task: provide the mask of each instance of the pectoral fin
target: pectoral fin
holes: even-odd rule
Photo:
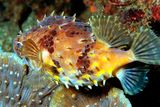
[[[24,56],[30,59],[38,61],[40,60],[39,53],[40,53],[38,48],[33,40],[29,39],[27,40],[22,43],[23,44],[22,53],[21,51],[22,56]]]
[[[125,93],[131,95],[137,94],[138,93],[143,90],[148,82],[148,79],[146,75],[148,71],[148,69],[141,69],[137,68],[133,68],[131,69],[122,69],[119,71],[118,71],[116,75],[117,77],[120,81]]]

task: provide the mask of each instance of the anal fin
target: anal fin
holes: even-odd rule
[[[143,90],[148,82],[148,79],[146,75],[149,70],[149,69],[132,68],[130,69],[121,69],[118,71],[116,75],[117,77],[120,81],[125,93],[131,95],[137,94],[138,93]]]

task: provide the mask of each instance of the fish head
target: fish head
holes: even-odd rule
[[[38,62],[41,62],[41,54],[38,49],[35,45],[33,41],[32,41],[28,35],[22,34],[18,36],[14,39],[13,46],[14,52],[20,57],[23,59],[24,59],[25,63],[33,68],[37,70],[39,70],[41,68],[42,64]],[[28,54],[32,52],[33,54],[31,55],[32,54]],[[35,53],[33,53],[34,51]]]
[[[23,45],[23,41],[25,41],[25,36],[24,35],[20,35],[16,37],[13,42],[13,47],[14,51],[18,56],[23,57],[21,56],[22,54],[21,53]]]

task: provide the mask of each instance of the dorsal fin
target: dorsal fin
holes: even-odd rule
[[[89,24],[91,25],[92,31],[97,38],[98,39],[102,40],[104,42],[110,47],[118,47],[122,46],[127,45],[129,44],[131,39],[130,38],[129,34],[129,30],[126,29],[122,24],[121,22],[120,24],[119,18],[116,16],[107,16],[102,14],[104,13],[100,13],[100,14],[92,16],[91,17],[89,20]]]

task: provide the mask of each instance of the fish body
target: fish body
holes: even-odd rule
[[[16,44],[14,50],[15,48],[16,53],[20,55],[22,57],[26,55],[28,53],[29,55],[29,48],[26,47],[25,51],[23,53],[22,51],[17,49],[17,43],[20,43],[24,45],[22,46],[26,46],[30,45],[33,46],[32,43],[26,42],[28,40],[33,41],[37,48],[33,48],[35,53],[35,51],[42,54],[40,58],[37,57],[36,53],[30,54],[29,58],[33,60],[32,65],[33,65],[35,59],[37,62],[41,62],[40,60],[41,58],[43,64],[47,65],[54,66],[56,67],[56,71],[51,71],[51,73],[59,73],[69,75],[73,74],[75,76],[78,72],[77,61],[81,55],[82,57],[83,52],[87,46],[88,45],[93,43],[94,42],[94,38],[92,37],[91,28],[86,24],[82,22],[78,21],[72,21],[75,20],[71,17],[68,17],[64,19],[61,17],[56,16],[52,16],[52,18],[45,19],[44,22],[39,26],[43,26],[42,28],[40,27],[33,31],[29,32],[23,36],[21,37],[16,38],[15,43]],[[47,19],[48,21],[46,22],[53,19],[54,19],[52,23],[48,25],[49,24],[45,25],[45,24]],[[56,74],[53,75],[56,76]]]
[[[95,76],[99,78],[102,75],[106,75],[106,77],[110,77],[109,78],[113,76],[115,70],[119,69],[120,67],[129,63],[133,61],[134,60],[134,56],[132,56],[132,54],[128,51],[124,51],[119,49],[113,48],[109,48],[105,45],[106,44],[97,40],[96,42],[97,42],[93,47],[88,53],[87,55],[89,56],[90,63],[89,70],[91,70],[95,73],[93,74],[98,76]]]
[[[89,20],[89,25],[80,21],[75,19],[75,17],[55,16],[49,16],[39,23],[37,28],[33,29],[26,33],[21,35],[15,39],[14,44],[14,49],[16,53],[20,56],[28,59],[32,66],[34,64],[33,69],[36,67],[44,69],[43,71],[50,74],[54,81],[62,83],[68,88],[70,86],[75,86],[78,90],[80,86],[88,86],[89,89],[94,85],[98,86],[102,80],[105,85],[105,81],[109,78],[113,77],[117,77],[120,81],[126,93],[131,94],[135,94],[145,87],[147,80],[146,76],[148,69],[137,68],[133,68],[125,69],[125,66],[131,62],[138,61],[149,64],[160,64],[160,47],[160,43],[158,38],[148,29],[140,30],[141,31],[132,34],[125,28],[123,26],[119,21],[118,17],[112,16],[106,16],[101,14],[93,16]],[[122,50],[121,47],[125,46],[131,44],[130,49],[126,50]],[[151,43],[155,40],[155,44]],[[21,46],[17,46],[20,42]],[[134,35],[132,40],[131,35]]]
[[[62,63],[66,57],[67,58],[71,60],[72,60],[74,65],[72,66],[75,66],[76,61],[78,57],[79,55],[80,57],[83,47],[84,47],[92,42],[93,42],[91,35],[90,29],[87,24],[83,24],[82,22],[73,22],[73,18],[72,17],[68,17],[64,19],[60,16],[50,16],[50,18],[48,18],[42,22],[41,23],[40,28],[36,28],[36,30],[30,31],[26,34],[24,34],[23,38],[19,38],[19,37],[15,40],[16,42],[15,44],[17,45],[18,40],[19,41],[24,43],[25,41],[29,39],[33,41],[34,41],[38,48],[37,49],[42,53],[49,54],[50,58],[51,57],[60,63],[61,63],[69,70],[68,66],[67,66]],[[19,54],[19,50],[17,50],[17,47],[15,47],[15,51]],[[35,60],[36,59],[33,54],[31,57]],[[52,25],[48,24],[51,20],[51,24]],[[43,58],[47,56],[48,55],[44,55]],[[23,56],[25,55],[21,55],[19,56]],[[47,24],[46,26],[45,23],[47,23]]]

